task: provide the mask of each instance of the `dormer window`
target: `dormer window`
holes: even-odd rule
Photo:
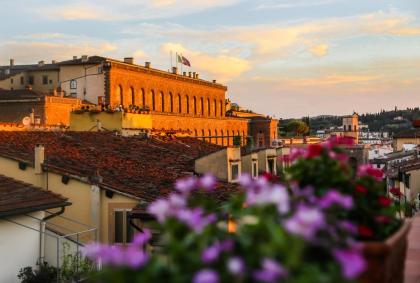
[[[237,162],[231,164],[231,181],[233,182],[238,181],[239,177],[239,163]]]
[[[267,163],[268,169],[267,167],[268,173],[273,174],[275,174],[275,170],[274,165],[275,167],[275,162],[274,158],[269,158],[268,160],[267,158]]]
[[[252,164],[252,178],[255,179],[258,177],[258,170],[257,161],[253,161]]]

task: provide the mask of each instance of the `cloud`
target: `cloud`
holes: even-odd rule
[[[321,44],[317,45],[314,45],[309,48],[309,52],[315,56],[319,57],[323,57],[323,56],[327,55],[329,48],[330,47],[326,44]]]
[[[184,56],[189,59],[194,69],[212,76],[222,82],[226,82],[238,77],[251,68],[250,63],[246,60],[241,58],[220,53],[216,54],[209,54],[189,49],[178,43],[165,43],[160,48],[162,53],[169,54],[171,51],[180,53]]]
[[[155,19],[169,17],[174,17],[196,13],[205,10],[220,7],[232,6],[241,0],[202,0],[198,1],[182,0],[122,0],[118,1],[108,0],[76,0],[69,4],[57,4],[47,7],[42,7],[37,10],[40,15],[47,18],[55,20],[67,20],[71,21],[82,20],[109,21],[121,21],[140,20]]]
[[[339,1],[337,0],[320,0],[316,1],[312,0],[300,0],[288,1],[290,0],[282,1],[277,0],[275,1],[268,1],[270,2],[260,4],[256,9],[258,10],[265,9],[279,9],[298,8],[327,5],[337,2]]]

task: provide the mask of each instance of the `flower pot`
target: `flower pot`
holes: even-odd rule
[[[411,221],[406,220],[400,228],[392,235],[382,242],[367,242],[363,244],[363,252],[368,266],[366,272],[361,277],[359,281],[361,283],[404,283],[405,262],[407,250],[408,242],[407,236],[411,226]]]

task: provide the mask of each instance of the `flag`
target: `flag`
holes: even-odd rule
[[[183,62],[182,58],[179,54],[175,55],[177,56],[177,62],[183,64]]]
[[[188,59],[186,59],[183,55],[182,58],[182,64],[186,65],[187,66],[191,67],[191,65]]]

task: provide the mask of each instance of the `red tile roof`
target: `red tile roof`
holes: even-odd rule
[[[172,189],[174,181],[180,177],[194,174],[194,160],[219,150],[223,147],[189,138],[152,137],[148,138],[116,136],[110,133],[84,132],[0,132],[0,156],[8,157],[33,163],[34,155],[34,148],[36,144],[44,144],[46,153],[48,170],[57,172],[64,175],[74,176],[91,180],[97,170],[103,179],[99,186],[105,189],[115,190],[130,195],[148,202],[157,198],[168,194]],[[227,183],[222,186],[228,188],[233,187]]]
[[[51,192],[16,180],[2,175],[0,175],[0,218],[3,217],[17,215],[54,208],[70,205],[66,198]]]

